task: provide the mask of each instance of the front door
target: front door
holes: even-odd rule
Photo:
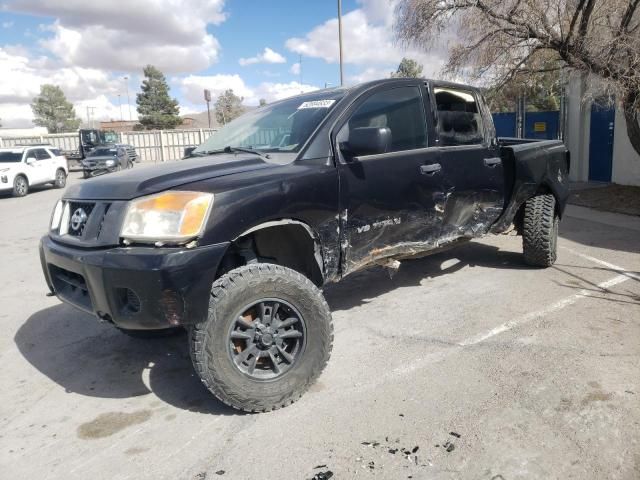
[[[437,239],[442,220],[442,211],[437,207],[441,204],[443,192],[433,150],[428,147],[424,92],[420,81],[378,87],[364,94],[347,113],[334,138],[337,146],[348,140],[350,130],[362,127],[376,127],[390,129],[391,140],[387,152],[353,158],[338,149],[342,228],[342,274],[347,274],[377,260],[394,255],[416,253],[429,248]]]
[[[615,111],[613,108],[603,107],[594,103],[591,108],[590,140],[589,155],[589,181],[610,182],[612,174],[612,165],[614,134]]]
[[[488,132],[490,119],[488,112],[484,115],[482,105],[476,92],[458,88],[434,86],[433,93],[433,107],[437,112],[438,143],[440,155],[438,161],[442,167],[442,179],[447,193],[440,242],[442,243],[462,237],[472,238],[484,234],[503,212],[505,196],[505,184],[504,171],[499,149],[491,139],[492,133]]]

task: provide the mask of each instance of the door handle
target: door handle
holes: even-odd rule
[[[490,168],[494,168],[502,163],[502,162],[501,158],[497,157],[492,157],[494,158],[485,158],[484,161],[485,166],[489,167]]]
[[[435,163],[435,164],[422,165],[420,166],[420,170],[421,174],[429,175],[433,175],[438,172],[442,169],[442,167],[439,163]]]

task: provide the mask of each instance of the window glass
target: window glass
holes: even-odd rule
[[[427,146],[426,125],[423,103],[419,87],[415,86],[408,86],[382,91],[372,95],[364,101],[352,115],[348,122],[344,125],[338,135],[338,141],[346,141],[351,129],[363,127],[387,127],[391,132],[391,145],[390,152],[423,148]]]
[[[61,151],[58,149],[49,149],[49,150],[53,156],[61,156]]]
[[[27,155],[27,157],[34,157],[38,160],[46,160],[52,158],[49,154],[45,149],[39,148],[40,149],[35,149],[30,151]]]
[[[470,91],[439,87],[434,89],[435,98],[437,106],[438,120],[438,129],[441,145],[446,146],[479,144],[483,143],[482,121],[475,95]]]

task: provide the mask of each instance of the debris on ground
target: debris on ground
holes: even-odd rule
[[[225,470],[219,470],[215,472],[215,474],[220,476],[225,474],[226,473]]]
[[[457,438],[460,438],[461,436],[460,434],[453,431],[451,431],[450,434],[451,435]]]
[[[443,444],[443,446],[448,453],[452,452],[455,448],[455,447],[454,443],[447,441],[447,442]]]
[[[312,468],[315,470],[316,469],[325,468],[328,466],[325,464],[321,464],[323,465],[318,465]]]
[[[334,475],[332,471],[330,470],[326,470],[328,471],[318,472],[309,480],[327,480],[331,479]]]

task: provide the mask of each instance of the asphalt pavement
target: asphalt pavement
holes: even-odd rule
[[[239,414],[214,399],[193,373],[184,336],[152,340],[133,339],[48,296],[36,249],[61,191],[44,188],[24,198],[0,197],[0,366],[0,478],[12,479],[187,479],[323,479],[367,479],[640,479],[640,219],[571,206],[561,224],[558,262],[545,270],[528,268],[521,261],[521,238],[508,235],[489,237],[437,255],[403,262],[395,277],[380,267],[360,272],[324,289],[334,317],[335,339],[332,359],[316,385],[293,406],[266,414]]]

